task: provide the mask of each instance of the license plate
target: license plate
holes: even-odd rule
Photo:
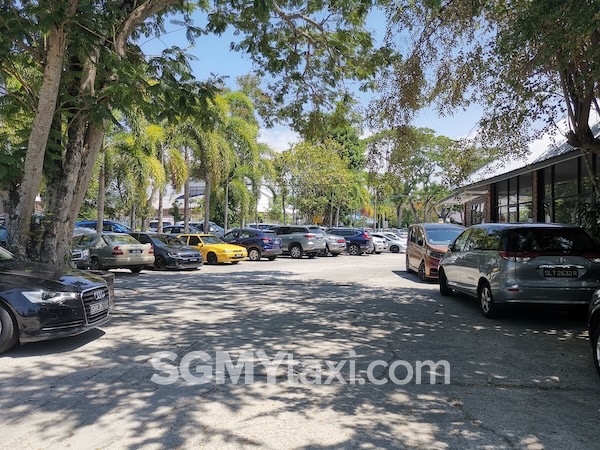
[[[575,278],[579,277],[577,269],[543,269],[543,277],[571,278]]]
[[[90,315],[94,315],[99,313],[108,309],[109,305],[109,301],[108,300],[104,300],[102,301],[90,304]]]
[[[198,260],[198,258],[192,258],[188,260],[191,262],[197,262]]]
[[[235,257],[238,258],[242,258],[242,254],[236,254]]]
[[[131,250],[128,252],[132,253],[139,254],[143,252],[143,250]]]

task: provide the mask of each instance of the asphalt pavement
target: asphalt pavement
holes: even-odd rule
[[[520,308],[495,321],[483,318],[475,301],[464,296],[440,297],[436,283],[424,283],[404,271],[404,254],[384,254],[293,260],[288,257],[233,265],[205,266],[199,272],[143,271],[139,276],[116,270],[116,306],[111,323],[77,337],[21,346],[0,357],[0,448],[152,449],[173,448],[281,448],[564,449],[599,449],[600,380],[593,367],[584,316],[570,311]],[[280,357],[278,368],[264,359],[275,360]]]

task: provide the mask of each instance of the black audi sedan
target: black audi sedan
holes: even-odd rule
[[[76,335],[102,325],[110,319],[110,313],[113,306],[113,298],[105,281],[100,277],[88,272],[45,264],[17,261],[11,253],[0,247],[0,353],[7,351],[18,342],[25,343]]]
[[[174,234],[161,234],[149,232],[131,232],[130,235],[143,244],[153,244],[155,258],[153,267],[157,270],[163,270],[168,268],[177,269],[199,269],[203,264],[203,258],[201,253],[196,248],[183,244]]]

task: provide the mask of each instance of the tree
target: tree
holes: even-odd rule
[[[384,72],[381,83],[382,97],[375,106],[372,119],[393,128],[408,124],[416,111],[433,102],[441,113],[450,113],[456,108],[478,103],[485,108],[478,135],[485,146],[495,145],[509,154],[525,151],[527,143],[541,131],[551,127],[567,113],[569,130],[567,137],[570,144],[587,152],[600,153],[600,140],[594,136],[590,128],[590,114],[593,107],[600,113],[597,101],[600,83],[600,31],[597,1],[562,0],[542,1],[521,0],[508,2],[499,0],[467,2],[435,0],[407,1],[400,0],[389,3],[388,44],[394,48],[404,50],[406,56]]]
[[[165,33],[164,22],[168,15],[177,14],[190,39],[204,32],[221,33],[231,24],[243,37],[235,48],[250,54],[260,73],[271,75],[273,98],[280,114],[302,118],[307,104],[322,108],[341,92],[340,85],[346,78],[359,79],[365,86],[387,57],[387,51],[373,50],[373,43],[363,24],[372,2],[335,1],[300,5],[296,2],[220,2],[201,5],[208,19],[205,29],[194,28],[190,18],[196,2],[178,0],[102,1],[57,0],[53,2],[3,2],[0,6],[0,55],[0,74],[3,91],[2,111],[10,113],[12,123],[20,114],[28,117],[19,124],[20,141],[8,150],[3,163],[12,162],[10,174],[0,181],[9,194],[4,199],[8,217],[9,244],[19,257],[26,257],[27,247],[39,260],[61,264],[67,256],[72,226],[83,200],[109,122],[114,121],[114,110],[141,112],[149,118],[174,118],[185,113],[198,115],[209,108],[208,102],[219,87],[218,79],[200,83],[191,76],[187,55],[179,48],[173,47],[154,57],[146,57],[135,43],[139,39]],[[46,217],[38,238],[29,233],[35,197],[44,181],[47,189]],[[206,134],[207,148],[218,148],[217,136]]]

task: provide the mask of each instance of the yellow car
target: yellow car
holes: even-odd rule
[[[225,243],[215,236],[210,234],[180,234],[177,237],[188,245],[199,249],[205,262],[209,264],[215,264],[229,262],[236,264],[241,260],[246,259],[248,255],[246,248],[239,246]]]

